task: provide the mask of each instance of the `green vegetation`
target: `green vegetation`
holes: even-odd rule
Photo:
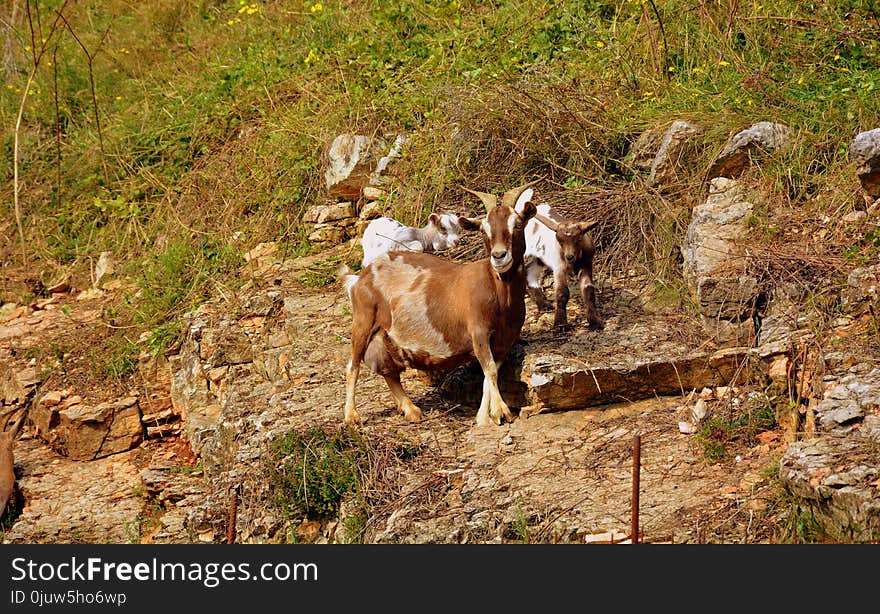
[[[365,461],[365,446],[354,433],[341,433],[329,434],[316,426],[304,433],[292,432],[273,442],[272,449],[275,471],[273,482],[276,486],[276,502],[286,517],[306,516],[312,518],[327,518],[336,514],[343,499],[350,494],[356,494],[359,486],[359,464]]]
[[[539,5],[521,0],[482,2],[436,0],[272,3],[223,0],[78,3],[67,0],[13,0],[5,5],[0,33],[4,50],[0,104],[2,135],[0,219],[5,219],[3,257],[21,272],[3,283],[4,301],[26,296],[33,271],[44,282],[70,271],[87,287],[91,265],[107,249],[137,287],[120,310],[117,326],[152,331],[148,350],[174,343],[176,317],[219,289],[237,289],[242,255],[261,241],[278,241],[290,253],[310,253],[303,211],[325,200],[322,153],[334,136],[345,131],[411,138],[387,188],[391,214],[409,224],[423,224],[429,210],[469,207],[458,184],[494,191],[541,175],[557,186],[627,185],[635,176],[624,155],[641,131],[682,117],[702,126],[692,175],[679,187],[676,205],[693,205],[701,195],[701,172],[729,135],[761,119],[782,122],[794,127],[794,146],[770,156],[761,172],[767,200],[759,221],[778,215],[779,207],[795,207],[818,220],[851,207],[853,177],[846,151],[853,134],[879,125],[880,8],[874,0],[751,2],[568,1]],[[667,196],[640,189],[642,210],[653,212],[637,227],[670,230],[657,244],[626,249],[634,263],[668,282],[676,273],[667,256],[683,227]],[[846,258],[858,260],[877,253],[876,237],[847,236]],[[322,271],[306,274],[309,285],[331,283]],[[128,364],[123,360],[109,370],[124,373]]]
[[[725,459],[728,455],[729,447],[738,443],[752,446],[756,444],[755,436],[762,431],[771,430],[777,425],[775,410],[770,405],[762,405],[753,410],[731,410],[717,413],[701,424],[696,434],[696,440],[701,446],[706,459],[711,462],[717,462]]]
[[[520,542],[521,543],[526,544],[530,543],[530,533],[528,521],[528,517],[523,510],[521,502],[517,502],[516,517],[512,524],[512,529]]]

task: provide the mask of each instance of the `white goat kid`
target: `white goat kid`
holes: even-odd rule
[[[456,247],[462,230],[456,215],[431,213],[426,226],[419,228],[407,226],[391,218],[383,217],[372,220],[365,230],[361,243],[364,254],[361,267],[366,267],[380,255],[389,251],[437,252]]]
[[[591,329],[601,329],[605,325],[597,313],[592,264],[595,248],[589,231],[597,225],[597,221],[577,222],[564,219],[551,209],[550,204],[542,203],[537,206],[537,213],[526,225],[526,247],[525,260],[527,292],[539,311],[555,311],[554,328],[561,330],[568,329],[567,306],[570,294],[568,286],[569,277],[577,278],[588,324]],[[555,298],[553,304],[546,299],[541,283],[544,272],[548,269],[553,273]],[[522,193],[515,206],[517,212],[535,197],[531,187]]]

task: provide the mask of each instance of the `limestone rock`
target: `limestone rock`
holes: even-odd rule
[[[118,401],[104,403],[94,406],[78,404],[58,412],[58,422],[54,429],[50,429],[49,442],[57,451],[74,460],[92,460],[134,448],[143,441],[143,428],[141,421],[137,397],[128,397]]]
[[[660,186],[668,185],[677,179],[681,160],[685,155],[687,142],[699,132],[696,126],[685,121],[677,120],[665,132],[660,142],[657,152],[650,165],[649,175],[647,181],[649,185]]]
[[[399,150],[404,140],[403,136],[398,136],[391,150],[383,139],[362,135],[346,133],[336,137],[330,145],[327,156],[327,167],[324,173],[325,182],[330,195],[351,201],[357,201],[361,199],[365,187],[381,184],[381,174],[389,163],[399,156]]]
[[[746,317],[751,311],[757,292],[757,282],[754,278],[730,268],[731,256],[737,255],[737,242],[748,235],[748,221],[754,206],[745,199],[744,190],[735,180],[718,177],[710,181],[710,192],[705,204],[694,207],[682,250],[684,275],[690,289],[697,297],[701,314],[709,318],[736,320]]]
[[[360,220],[367,221],[383,216],[383,211],[380,203],[371,201],[366,203],[361,209],[359,216]]]
[[[320,224],[356,217],[357,213],[355,203],[343,201],[338,203],[312,206],[303,217],[303,222],[309,223]]]
[[[346,229],[337,225],[327,224],[317,224],[307,238],[311,244],[325,244],[334,245],[342,243],[346,238]]]
[[[849,150],[849,158],[855,166],[856,172],[863,189],[872,198],[880,198],[880,127],[858,134],[851,143]]]
[[[0,361],[0,400],[2,404],[11,405],[22,403],[34,392],[36,386],[42,379],[40,374],[35,367],[26,367],[22,369]]]
[[[861,304],[872,304],[876,307],[880,307],[880,264],[863,267],[859,267],[850,272],[847,278],[847,284],[841,295],[842,303],[849,308],[855,308]]]
[[[880,490],[876,486],[880,471],[874,460],[880,435],[880,368],[867,371],[854,367],[842,376],[831,376],[822,399],[815,408],[818,425],[818,437],[791,443],[780,461],[780,478],[787,488],[803,499],[813,515],[832,538],[844,541],[873,540],[880,531]]]
[[[94,288],[100,288],[104,279],[112,275],[115,271],[115,265],[110,251],[102,251],[99,256],[94,272]]]
[[[709,179],[720,177],[735,178],[742,174],[754,158],[758,157],[766,152],[772,152],[783,148],[790,142],[790,128],[782,124],[764,121],[758,123],[736,134],[725,146],[710,166],[707,177]]]
[[[652,128],[641,133],[631,147],[626,157],[626,162],[636,169],[644,171],[649,171],[664,137],[664,132],[662,129]]]

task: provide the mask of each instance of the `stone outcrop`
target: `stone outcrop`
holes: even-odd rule
[[[117,401],[90,406],[80,403],[50,405],[38,404],[31,419],[40,437],[62,455],[75,460],[92,460],[131,449],[140,444],[144,437],[137,397],[128,397]],[[79,396],[70,398],[81,400]]]
[[[397,137],[390,149],[384,140],[363,135],[341,134],[329,146],[327,167],[324,176],[329,195],[341,201],[312,206],[305,214],[302,221],[309,227],[308,241],[314,246],[325,248],[334,246],[361,235],[369,219],[378,216],[373,206],[367,215],[361,215],[361,211],[368,208],[368,203],[385,198],[385,192],[381,187],[386,181],[382,174],[390,164],[400,157],[400,150],[406,139],[401,135]]]
[[[689,140],[699,133],[698,127],[685,121],[678,120],[672,123],[665,133],[661,141],[657,152],[651,164],[647,181],[649,185],[661,187],[675,182],[678,178]]]
[[[780,461],[780,477],[788,489],[804,501],[813,515],[831,539],[846,541],[876,540],[880,535],[880,420],[880,369],[869,369],[864,365],[856,365],[840,375],[825,376],[823,398],[812,405],[816,421],[816,437],[790,444]]]
[[[739,377],[766,378],[772,361],[788,351],[782,344],[769,344],[761,348],[736,347],[717,350],[703,349],[687,340],[705,337],[699,326],[682,318],[673,322],[667,317],[643,315],[637,324],[631,322],[619,329],[613,322],[600,333],[574,332],[562,339],[517,343],[500,370],[499,383],[502,393],[511,404],[521,408],[520,415],[526,417],[542,412],[585,408],[653,398],[662,395],[681,395],[704,388],[728,385]],[[459,403],[477,406],[481,397],[482,373],[478,366],[472,365],[434,379],[449,398]]]
[[[653,129],[644,131],[632,146],[626,160],[633,167],[648,174],[646,181],[649,185],[660,188],[674,183],[679,179],[692,148],[691,141],[701,131],[693,124],[683,120],[676,120],[665,129]]]
[[[872,199],[880,199],[880,127],[875,129],[859,133],[852,142],[849,148],[849,157],[854,166],[861,185],[865,193]]]
[[[646,172],[648,185],[659,187],[663,187],[676,182],[684,167],[682,163],[687,156],[690,141],[699,133],[699,129],[688,121],[677,120],[664,130],[650,130],[643,132],[633,145],[627,159],[632,166]]]
[[[696,298],[699,310],[710,330],[714,329],[716,339],[724,343],[732,339],[747,346],[753,332],[749,321],[758,293],[757,280],[737,265],[736,257],[742,255],[738,243],[747,238],[750,218],[755,207],[746,198],[745,188],[735,180],[718,177],[711,181],[709,194],[705,203],[694,207],[682,249],[684,278],[689,288]]]
[[[876,313],[880,312],[880,264],[855,268],[848,274],[846,286],[843,290],[841,296],[843,306],[852,312],[858,312],[873,309]]]
[[[712,179],[718,177],[737,178],[749,167],[753,159],[759,158],[767,153],[779,150],[787,146],[790,141],[790,128],[782,124],[764,121],[757,123],[733,136],[715,159],[708,170],[707,179]]]
[[[405,141],[404,136],[398,136],[391,147],[382,138],[346,133],[336,137],[330,145],[327,154],[327,162],[324,174],[325,184],[330,195],[348,201],[359,201],[363,195],[363,190],[370,186],[376,187],[382,184],[381,176],[391,162],[400,156],[400,150]]]

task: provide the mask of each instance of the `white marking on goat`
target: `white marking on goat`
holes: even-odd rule
[[[423,269],[407,265],[399,259],[390,259],[386,254],[374,261],[373,272],[377,286],[389,289],[389,295],[395,297],[391,305],[393,319],[388,334],[397,346],[406,351],[414,353],[423,352],[438,358],[447,358],[453,354],[452,350],[441,332],[434,327],[428,316],[428,302],[430,297],[424,288],[430,275]]]

